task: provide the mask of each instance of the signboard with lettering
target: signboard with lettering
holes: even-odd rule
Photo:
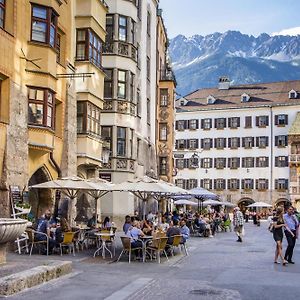
[[[107,181],[111,182],[111,174],[109,173],[100,173],[99,176],[99,178]]]

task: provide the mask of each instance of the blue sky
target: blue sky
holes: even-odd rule
[[[300,7],[300,0],[160,0],[160,6],[163,10],[163,14],[169,37],[172,38],[179,34],[183,34],[187,36],[191,36],[195,34],[206,35],[217,31],[222,32],[229,30],[238,30],[244,33],[258,35],[263,32],[269,33],[278,32],[287,29],[298,27],[300,35],[300,21],[299,17]]]

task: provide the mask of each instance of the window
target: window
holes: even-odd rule
[[[133,148],[134,141],[134,130],[132,129],[130,129],[129,143],[130,145],[130,157],[133,158],[134,156],[134,146]]]
[[[184,188],[184,179],[176,179],[175,181],[175,185],[181,188]]]
[[[147,79],[150,80],[151,72],[151,68],[150,57],[147,56]]]
[[[106,30],[107,32],[106,37],[106,41],[110,43],[114,40],[114,15],[107,15],[106,18]]]
[[[246,158],[242,158],[242,167],[245,168],[253,168],[254,166],[254,157],[244,157]]]
[[[120,15],[119,18],[119,40],[122,41],[126,42],[127,40],[127,17],[123,16]]]
[[[202,119],[201,122],[201,128],[205,130],[208,130],[212,128],[212,119]]]
[[[76,50],[76,60],[80,61],[84,61],[88,60],[89,61],[95,65],[101,68],[102,64],[102,42],[95,32],[91,29],[77,29]]]
[[[55,104],[54,93],[47,89],[29,88],[28,93],[28,125],[35,125],[47,127],[54,129]]]
[[[280,147],[286,147],[288,144],[288,137],[284,135],[279,135],[281,136],[275,136],[275,146]]]
[[[186,120],[178,120],[180,121],[176,121],[176,126],[175,124],[176,128],[175,129],[179,131],[183,131],[187,128],[187,124],[188,125]]]
[[[141,100],[140,91],[138,88],[137,93],[137,100],[136,98],[137,104],[137,116],[140,117],[141,117]]]
[[[215,168],[218,169],[224,169],[226,166],[226,158],[215,158]]]
[[[130,74],[130,98],[131,102],[134,102],[134,80],[135,76],[131,71]]]
[[[150,100],[148,97],[147,102],[147,124],[150,125],[151,116],[150,107]]]
[[[117,156],[126,156],[126,128],[122,127],[117,127]]]
[[[275,167],[288,167],[288,156],[278,156],[276,157],[275,158]]]
[[[288,179],[279,178],[281,179],[276,179],[275,182],[275,189],[278,190],[287,190],[288,188]]]
[[[246,148],[250,148],[254,147],[254,137],[245,137],[243,138],[242,139],[242,147]]]
[[[101,135],[104,141],[108,143],[109,145],[109,150],[112,150],[112,126],[102,126],[101,131]]]
[[[57,63],[61,63],[61,34],[57,34],[56,47],[57,54],[56,61]]]
[[[160,141],[167,141],[167,133],[168,135],[167,124],[165,123],[160,123],[159,126],[159,137]]]
[[[77,132],[80,133],[94,134],[100,136],[101,129],[100,122],[100,115],[101,111],[100,108],[89,102],[79,102],[77,105]]]
[[[267,157],[257,157],[256,160],[256,167],[260,168],[264,168],[269,166],[269,158]]]
[[[226,146],[226,138],[215,138],[215,148],[220,149],[224,149]]]
[[[45,43],[49,45],[54,48],[56,47],[57,22],[58,16],[56,12],[52,8],[38,5],[32,5],[32,9],[31,30],[31,41]]]
[[[189,149],[197,149],[199,147],[198,140],[199,139],[190,139],[189,142]]]
[[[242,189],[249,190],[254,188],[254,181],[253,179],[245,178],[247,179],[243,179],[242,182]]]
[[[234,137],[232,138],[228,138],[228,147],[232,149],[236,149],[240,147],[240,138],[238,137]]]
[[[267,127],[269,124],[269,120],[268,116],[257,116],[256,119],[256,126],[261,127]]]
[[[131,18],[131,40],[132,44],[135,44],[135,23]]]
[[[250,116],[246,116],[245,119],[245,128],[252,128],[252,117]]]
[[[231,128],[231,129],[240,127],[240,118],[238,117],[230,117],[232,118],[228,118],[228,127]]]
[[[298,94],[295,90],[291,90],[289,93],[289,99],[296,99],[298,95]]]
[[[106,75],[104,79],[104,98],[113,98],[113,70],[111,69],[105,69],[105,73]]]
[[[275,125],[279,126],[283,126],[288,125],[288,115],[284,114],[279,114],[281,115],[275,115]]]
[[[269,186],[268,188],[268,179],[260,179],[262,178],[256,180],[256,189],[261,191],[266,190],[268,190]]]
[[[126,97],[127,92],[126,85],[127,75],[126,71],[120,70],[118,70],[118,92],[117,94],[118,98],[125,99]]]
[[[224,129],[226,126],[226,119],[224,118],[219,118],[215,119],[215,128],[218,129]]]
[[[202,188],[204,188],[208,190],[212,189],[212,180],[210,179],[201,179],[200,184]]]
[[[196,119],[191,119],[193,120],[189,120],[189,128],[190,130],[194,130],[198,129],[198,120]]]
[[[262,136],[260,137],[256,137],[256,147],[263,148],[269,147],[268,146],[268,137],[266,136]]]
[[[141,12],[142,4],[142,0],[137,0],[137,5],[138,13],[137,14],[139,19],[141,20]]]
[[[212,160],[213,162],[212,158],[205,158],[201,159],[201,168],[207,169],[212,168]]]
[[[185,149],[187,145],[186,140],[182,139],[178,139],[180,140],[176,140],[176,149]]]
[[[168,106],[169,98],[168,89],[160,89],[160,105],[161,107],[165,107]]]
[[[196,179],[189,179],[188,184],[188,189],[192,189],[197,187],[198,185],[198,180]]]
[[[231,190],[238,190],[240,185],[240,183],[239,179],[228,179],[228,189]]]
[[[206,139],[201,139],[201,148],[205,150],[210,150],[213,146],[213,140],[209,138],[204,138]]]
[[[188,164],[189,162],[189,168],[190,168],[194,169],[199,168],[199,158],[198,156],[194,154],[195,155],[192,155],[191,159],[190,157]]]
[[[167,175],[167,158],[165,157],[160,157],[159,160],[159,174],[162,175]]]
[[[151,15],[149,11],[147,13],[147,33],[149,37],[151,34]]]
[[[0,0],[0,28],[4,28],[5,24],[5,0]]]
[[[215,179],[214,182],[214,189],[217,190],[222,190],[226,189],[226,184],[225,179],[217,178],[219,179]]]
[[[228,158],[228,167],[231,169],[236,169],[240,167],[240,158],[234,157],[232,158]]]

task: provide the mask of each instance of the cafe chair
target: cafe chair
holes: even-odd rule
[[[63,250],[62,252],[63,247],[68,247],[68,248],[70,251],[71,254],[73,251],[73,256],[75,256],[75,249],[74,238],[75,232],[64,232],[64,234],[63,241],[59,244],[60,248],[60,253],[62,257],[63,252]]]
[[[132,251],[141,250],[141,251],[143,250],[142,247],[132,248],[131,245],[131,239],[128,237],[121,237],[121,240],[123,248],[122,251],[117,260],[118,263],[122,255],[128,253],[129,257],[128,262],[131,263],[131,253]]]
[[[30,247],[30,251],[29,255],[31,256],[33,248],[33,247],[37,247],[40,254],[41,246],[45,246],[46,248],[46,254],[48,257],[49,251],[49,239],[47,234],[40,232],[38,232],[32,229],[26,229],[26,233],[27,233]],[[45,240],[36,240],[36,234],[41,234],[39,235],[45,236]]]
[[[174,256],[174,251],[176,247],[179,248],[180,251],[180,244],[182,240],[182,235],[175,235],[173,236],[172,237],[172,242],[171,244],[167,244],[168,247],[169,245],[172,256]]]
[[[162,252],[166,257],[168,261],[168,257],[167,254],[165,250],[167,243],[168,238],[166,237],[162,237],[160,238],[153,239],[153,241],[150,245],[146,247],[146,251],[149,250],[150,250],[151,254],[151,259],[152,261],[153,253],[153,252],[156,253],[156,257],[158,260],[159,265],[161,261],[160,256]]]

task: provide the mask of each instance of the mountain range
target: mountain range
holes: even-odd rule
[[[217,86],[219,76],[228,76],[233,84],[247,84],[263,82],[271,82],[289,80],[300,80],[300,35],[296,36],[289,36],[279,35],[273,36],[263,33],[257,37],[247,35],[237,31],[228,31],[224,33],[214,33],[206,36],[196,35],[189,37],[179,35],[170,40],[169,51],[177,82],[177,92],[181,95],[185,95],[200,88],[211,87]]]

